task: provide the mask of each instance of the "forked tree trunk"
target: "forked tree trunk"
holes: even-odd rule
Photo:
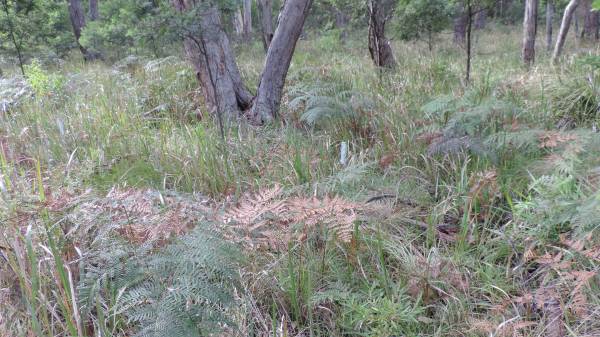
[[[535,61],[535,42],[537,30],[537,22],[538,4],[538,0],[526,0],[525,4],[525,8],[523,28],[522,60],[528,68]]]
[[[368,0],[369,20],[368,46],[371,58],[377,67],[394,68],[396,63],[390,43],[390,42],[385,35],[385,26],[393,11],[395,3],[394,1],[386,0]]]
[[[565,9],[560,29],[558,34],[557,39],[552,58],[553,62],[556,62],[560,56],[565,42],[574,13],[576,9],[579,4],[579,0],[571,0]]]
[[[554,0],[547,0],[546,7],[546,47],[548,52],[552,51],[553,41],[553,25],[554,13],[555,9]]]
[[[248,41],[251,39],[252,31],[252,10],[251,12],[252,4],[252,0],[242,0],[243,6],[243,34],[246,41]]]
[[[268,49],[273,37],[273,21],[272,17],[273,15],[272,4],[272,0],[257,0],[259,14],[260,16],[261,28],[261,32],[263,44],[265,52],[269,50]]]
[[[298,39],[311,4],[311,0],[287,0],[280,15],[280,20],[267,54],[265,65],[258,88],[257,95],[253,97],[243,83],[228,39],[221,25],[219,10],[215,4],[201,9],[198,15],[200,29],[196,32],[184,35],[184,45],[186,53],[194,67],[203,92],[206,104],[210,111],[220,118],[231,120],[246,112],[257,122],[269,122],[277,115],[285,80],[296,43]],[[206,4],[196,0],[171,0],[175,10],[183,12]]]
[[[99,16],[98,5],[98,0],[89,0],[89,19],[90,21],[94,21],[98,20]]]

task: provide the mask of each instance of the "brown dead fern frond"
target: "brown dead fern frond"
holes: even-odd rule
[[[278,250],[285,248],[290,241],[302,241],[307,237],[309,232],[319,227],[332,231],[341,242],[347,243],[351,241],[356,222],[362,209],[361,205],[338,197],[313,198],[297,197],[283,197],[280,186],[251,195],[247,195],[235,206],[226,210],[219,220],[224,225],[224,229],[230,239],[252,249],[263,248]]]

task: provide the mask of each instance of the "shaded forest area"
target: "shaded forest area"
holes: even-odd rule
[[[0,336],[265,336],[550,336],[600,336],[600,13],[600,1],[584,0],[83,0],[0,0]]]

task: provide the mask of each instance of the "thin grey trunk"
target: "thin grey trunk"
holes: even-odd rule
[[[467,86],[470,82],[471,67],[472,55],[472,37],[473,15],[473,8],[471,2],[471,0],[467,0],[467,16],[466,39],[466,55],[467,57],[466,62],[466,66],[465,83]]]
[[[560,29],[557,38],[552,58],[553,62],[556,62],[560,56],[565,42],[574,13],[576,9],[579,4],[579,0],[571,0],[565,9]]]
[[[390,43],[385,34],[385,25],[393,13],[395,2],[388,0],[368,0],[369,20],[368,47],[372,59],[376,66],[386,68],[394,68],[396,63]]]
[[[242,12],[241,7],[237,7],[234,12],[232,16],[232,18],[234,29],[236,36],[242,36],[244,32],[243,24],[243,16]]]
[[[535,43],[537,31],[538,0],[526,0],[525,4],[525,8],[523,28],[522,60],[528,68],[531,66],[535,59]]]
[[[272,20],[273,13],[272,4],[272,0],[257,0],[258,8],[260,17],[261,27],[261,32],[264,50],[267,51],[272,40],[273,36],[273,18]]]
[[[98,0],[89,0],[89,19],[90,21],[94,21],[98,20],[99,16],[98,5]]]
[[[256,99],[252,108],[251,116],[260,122],[269,122],[278,115],[285,80],[290,65],[297,41],[301,34],[305,20],[308,15],[312,0],[287,0],[279,16],[278,24],[266,56],[265,67],[262,74],[258,88]]]
[[[547,51],[550,52],[552,51],[553,41],[553,21],[554,17],[555,5],[553,0],[547,0],[546,7],[546,43]]]
[[[248,42],[251,38],[252,32],[252,0],[242,0],[243,8],[243,33],[244,37]]]

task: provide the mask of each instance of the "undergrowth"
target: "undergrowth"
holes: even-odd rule
[[[600,203],[600,149],[596,58],[579,56],[559,66],[549,67],[544,54],[527,74],[520,66],[515,31],[477,32],[472,85],[462,86],[462,52],[446,41],[430,52],[425,44],[413,41],[395,45],[399,65],[395,72],[381,73],[373,69],[359,37],[351,36],[342,44],[334,34],[300,41],[288,79],[281,119],[276,124],[258,128],[236,120],[221,131],[203,107],[193,72],[183,60],[174,56],[157,60],[129,59],[116,65],[68,63],[51,71],[36,62],[27,67],[32,96],[0,115],[0,219],[0,335],[73,336],[591,336],[599,335]],[[242,76],[256,81],[263,57],[258,44],[238,51]]]

